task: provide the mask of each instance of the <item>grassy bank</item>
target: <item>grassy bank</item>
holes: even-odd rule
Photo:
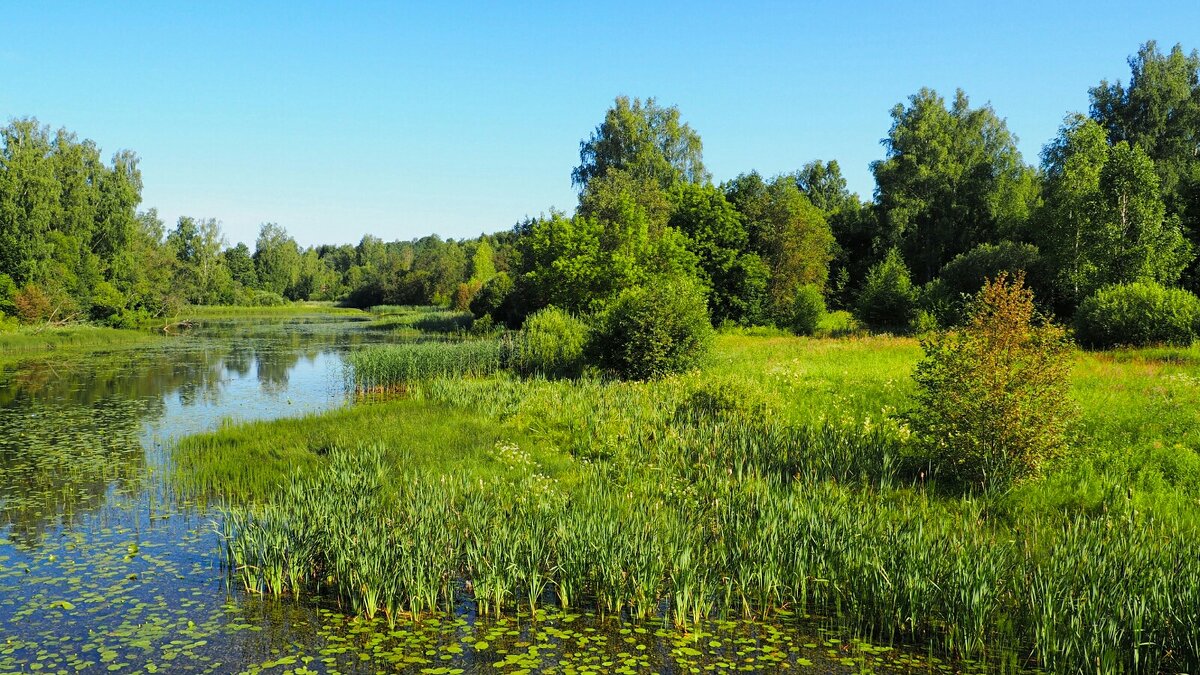
[[[411,400],[377,403],[300,421],[231,428],[181,445],[180,470],[211,488],[257,495],[255,504],[233,508],[225,520],[229,562],[248,588],[269,593],[333,593],[359,613],[395,617],[472,600],[485,612],[525,611],[544,602],[666,618],[683,627],[720,615],[813,619],[880,641],[904,641],[971,658],[1031,655],[1040,666],[1059,672],[1194,670],[1200,661],[1200,349],[1078,354],[1073,382],[1084,416],[1073,451],[1039,479],[984,499],[934,485],[911,455],[903,416],[920,347],[913,340],[888,338],[825,340],[725,334],[709,364],[699,372],[651,383],[521,381],[502,373],[486,378],[420,380],[409,389]],[[221,467],[253,466],[251,475],[221,475]]]
[[[0,365],[40,355],[64,353],[69,354],[105,349],[136,346],[161,340],[161,336],[142,330],[129,330],[86,325],[71,325],[62,327],[22,326],[11,332],[0,332]]]
[[[160,327],[164,323],[210,319],[258,318],[283,317],[317,315],[368,316],[362,310],[337,306],[331,302],[297,302],[273,306],[207,305],[190,306],[179,312],[176,316],[165,319],[156,319],[151,323]]]

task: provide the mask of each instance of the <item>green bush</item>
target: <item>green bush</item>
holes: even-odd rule
[[[609,373],[623,379],[646,380],[684,371],[696,366],[710,348],[713,336],[704,292],[694,279],[686,277],[660,278],[644,286],[636,286],[625,290],[599,315],[592,337],[590,350],[597,365]]]
[[[897,249],[891,249],[885,258],[870,269],[857,299],[856,317],[871,329],[895,332],[904,332],[908,330],[915,314],[918,293],[911,281],[910,274]]]
[[[247,306],[280,306],[289,304],[288,300],[279,294],[269,291],[263,290],[245,289],[244,293],[239,299],[239,304]]]
[[[911,419],[918,446],[940,477],[985,491],[1002,490],[1014,481],[1038,474],[1046,462],[1065,451],[1068,432],[1077,410],[1070,396],[1071,346],[1062,327],[1039,320],[1031,291],[1023,287],[1021,275],[1010,282],[1002,272],[995,281],[986,284],[972,304],[969,321],[961,330],[938,333],[921,343],[926,355],[913,372],[917,386],[916,403]]]
[[[1154,282],[1145,281],[1104,287],[1082,302],[1075,316],[1077,339],[1086,346],[1104,348],[1120,345],[1132,346],[1161,345],[1189,346],[1200,332],[1200,298],[1185,290],[1164,287]]]
[[[107,322],[118,314],[125,308],[127,301],[125,297],[117,288],[107,281],[99,281],[94,286],[92,291],[90,315],[92,319]]]
[[[506,302],[513,293],[515,284],[512,279],[507,273],[501,272],[484,284],[469,302],[469,309],[475,317],[490,316],[497,322],[505,322],[507,318],[503,310],[506,306]]]
[[[565,311],[552,306],[536,312],[527,319],[519,332],[511,338],[508,361],[511,368],[524,376],[537,375],[553,378],[573,378],[581,375],[585,362],[585,349],[588,339],[588,327],[584,322]]]
[[[942,267],[936,280],[927,285],[922,294],[921,303],[925,309],[934,314],[942,325],[958,325],[965,321],[969,303],[989,279],[996,279],[1000,273],[1014,274],[1023,273],[1027,287],[1039,292],[1047,286],[1042,280],[1042,264],[1037,247],[1029,244],[1004,241],[997,244],[982,244],[952,259]]]
[[[789,322],[789,327],[795,334],[809,336],[814,334],[826,312],[826,308],[822,292],[815,284],[801,285],[797,290]]]

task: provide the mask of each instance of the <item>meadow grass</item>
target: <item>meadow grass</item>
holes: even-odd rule
[[[909,375],[921,352],[916,340],[886,337],[815,339],[732,333],[719,336],[714,356],[697,372],[650,383],[521,379],[501,371],[488,377],[423,377],[410,380],[409,399],[368,405],[275,426],[223,429],[223,442],[179,465],[185,475],[202,475],[210,463],[256,466],[274,482],[245,478],[258,500],[231,508],[223,522],[228,565],[250,590],[275,594],[332,592],[357,613],[395,618],[473,602],[484,612],[528,611],[546,602],[642,618],[661,617],[684,628],[719,615],[817,621],[882,642],[916,643],[959,657],[994,659],[1016,654],[1054,672],[1125,672],[1194,671],[1200,664],[1200,356],[1196,349],[1078,354],[1072,384],[1084,415],[1071,452],[1042,476],[1000,494],[973,497],[932,484],[911,449],[903,414],[913,387]],[[290,473],[291,459],[261,460],[301,427],[308,430],[306,458]],[[239,479],[214,474],[207,481],[213,488]]]
[[[180,310],[175,316],[164,319],[160,318],[151,321],[149,325],[161,325],[165,323],[194,320],[234,318],[258,318],[287,317],[308,315],[367,316],[363,310],[339,306],[332,302],[307,301],[305,302],[293,302],[282,305],[270,306],[218,305],[193,305]]]

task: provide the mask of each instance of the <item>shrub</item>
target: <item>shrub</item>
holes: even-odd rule
[[[506,318],[503,311],[506,301],[513,292],[514,288],[514,282],[508,274],[501,272],[484,284],[469,302],[469,309],[475,317],[490,316],[497,322],[504,322]]]
[[[581,375],[585,362],[585,349],[588,339],[588,328],[584,322],[565,311],[552,306],[536,312],[528,318],[522,328],[511,340],[509,366],[522,375],[538,375],[554,378],[566,377],[571,378]]]
[[[917,384],[916,407],[910,416],[920,447],[941,476],[989,491],[1006,487],[1013,481],[1037,474],[1046,461],[1061,453],[1067,445],[1067,432],[1076,413],[1070,394],[1071,347],[1063,328],[1040,319],[1034,306],[1032,292],[1024,287],[1022,274],[1010,280],[1003,274],[983,287],[972,304],[968,322],[961,330],[939,333],[921,342],[926,355],[913,372]]]
[[[474,298],[480,293],[482,287],[482,283],[476,279],[471,281],[458,284],[452,296],[451,307],[458,311],[468,311]]]
[[[12,301],[17,293],[17,288],[14,282],[10,276],[6,274],[0,273],[0,314],[16,315],[16,308]]]
[[[807,284],[801,286],[797,289],[789,322],[789,328],[798,335],[810,335],[814,334],[826,312],[826,308],[822,291],[815,285]]]
[[[107,281],[98,281],[92,290],[90,315],[92,319],[107,322],[118,314],[125,308],[127,301],[125,297],[117,288]]]
[[[909,329],[916,307],[917,290],[912,284],[909,272],[897,250],[892,248],[884,258],[870,269],[858,297],[856,312],[857,318],[873,330],[884,330],[901,333]]]
[[[53,312],[50,297],[41,287],[35,284],[27,284],[14,295],[12,301],[18,318],[24,323],[35,323],[41,321],[48,320]]]
[[[1196,295],[1181,289],[1166,288],[1154,282],[1144,281],[1102,288],[1081,303],[1075,318],[1078,339],[1085,346],[1103,348],[1119,345],[1140,346],[1157,344],[1184,346],[1190,345],[1200,332],[1200,300]]]
[[[692,278],[660,278],[647,285],[631,287],[622,292],[598,318],[590,349],[596,364],[608,372],[623,379],[646,380],[684,371],[697,365],[711,345],[713,333],[703,291]]]
[[[969,302],[990,279],[995,279],[1002,273],[1013,274],[1024,273],[1026,286],[1038,290],[1046,288],[1042,281],[1042,268],[1038,248],[1029,244],[1003,241],[998,244],[982,244],[965,253],[958,255],[943,266],[936,281],[928,285],[922,295],[922,304],[935,315],[943,325],[958,325],[965,321]]]

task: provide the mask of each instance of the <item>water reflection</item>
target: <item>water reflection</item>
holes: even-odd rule
[[[170,439],[216,427],[223,418],[245,420],[305,414],[341,405],[345,399],[342,375],[342,354],[356,345],[384,340],[388,336],[362,329],[361,322],[332,318],[277,321],[217,321],[158,346],[69,358],[38,358],[0,373],[0,529],[22,545],[33,546],[50,530],[71,526],[83,514],[99,509],[110,497],[134,494],[145,487],[147,470],[164,462],[162,448]]]

